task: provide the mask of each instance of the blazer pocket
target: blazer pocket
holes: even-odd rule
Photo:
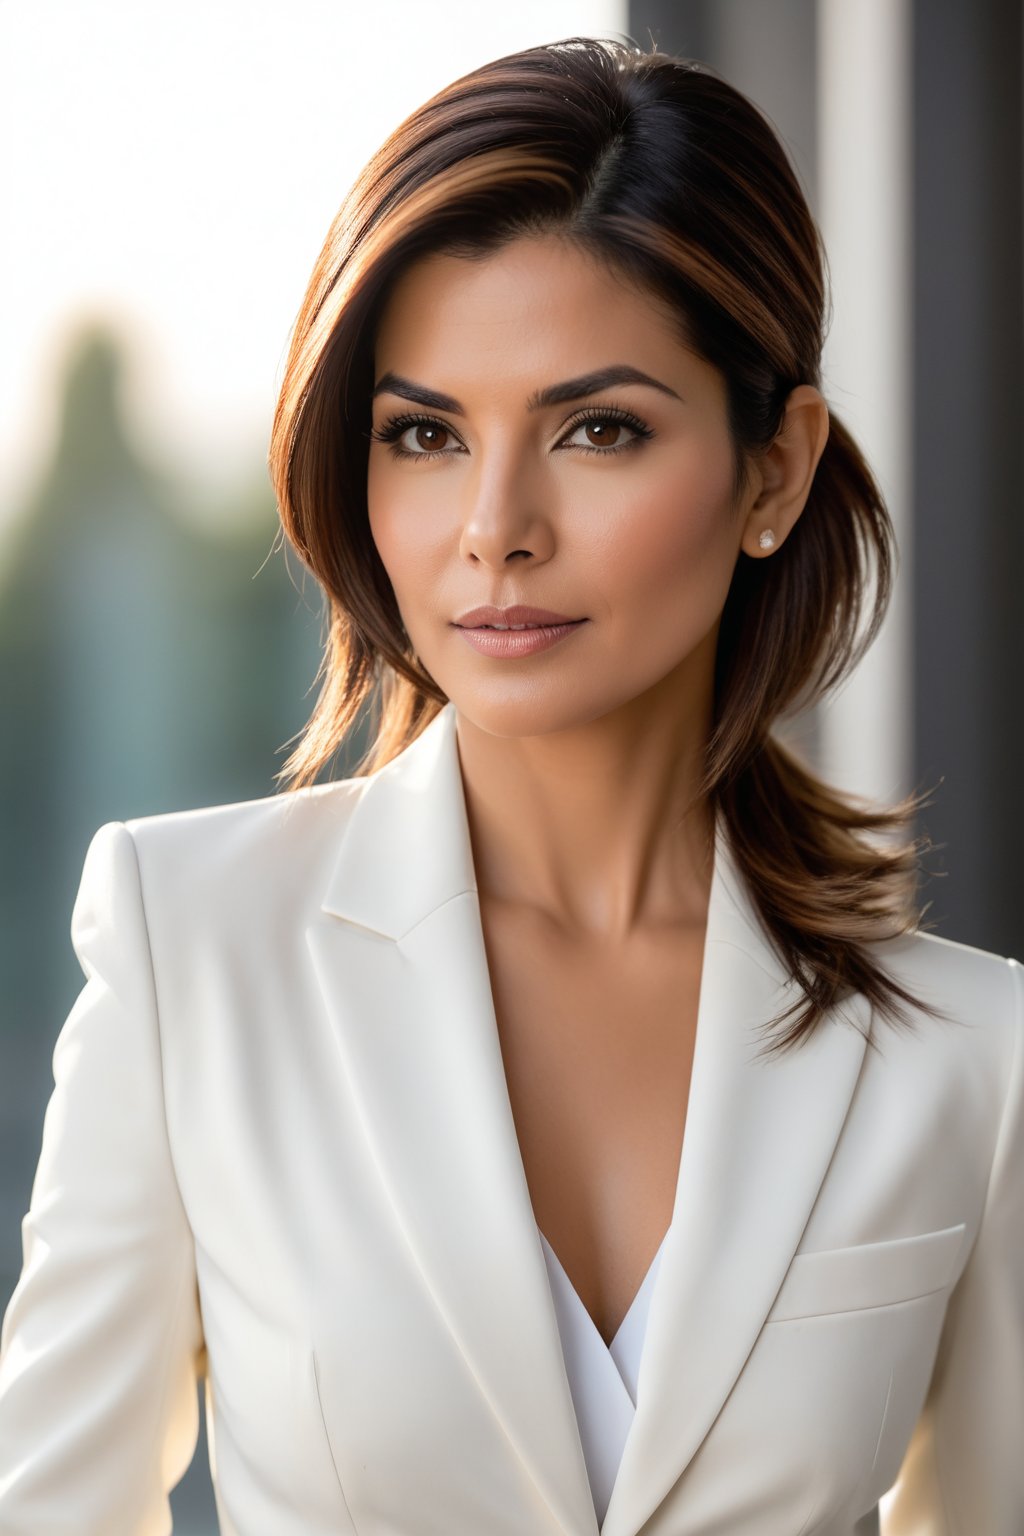
[[[965,1222],[947,1228],[896,1239],[829,1250],[796,1253],[766,1321],[771,1322],[885,1306],[914,1299],[942,1289],[951,1281],[964,1238]]]

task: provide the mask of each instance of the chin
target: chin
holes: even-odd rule
[[[498,681],[490,688],[455,685],[444,690],[459,716],[479,731],[500,738],[525,738],[578,729],[614,712],[630,700],[608,697],[592,699],[569,678],[560,685],[552,681],[546,687],[510,679],[503,684]]]

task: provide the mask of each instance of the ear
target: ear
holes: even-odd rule
[[[821,393],[811,385],[802,384],[796,387],[788,396],[780,429],[773,443],[756,461],[758,488],[745,520],[741,542],[742,551],[755,558],[764,558],[780,548],[796,523],[806,504],[815,472],[830,430],[828,407]]]

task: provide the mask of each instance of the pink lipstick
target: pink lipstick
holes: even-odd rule
[[[579,619],[544,609],[518,604],[503,608],[487,605],[469,610],[460,616],[455,625],[474,648],[483,654],[498,657],[517,657],[535,653],[549,648],[587,622],[586,618]]]

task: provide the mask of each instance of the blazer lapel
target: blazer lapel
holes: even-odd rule
[[[366,1134],[399,1223],[432,1296],[508,1437],[561,1529],[573,1536],[595,1536],[597,1525],[546,1269],[511,1111],[492,998],[457,749],[455,709],[449,703],[405,752],[367,780],[343,837],[319,918],[306,936]],[[673,1216],[651,1304],[638,1385],[639,1401],[600,1536],[635,1536],[686,1470],[742,1370],[797,1246],[841,1131],[863,1060],[866,1039],[854,1019],[829,1018],[800,1049],[775,1060],[756,1059],[761,1027],[794,997],[720,837],[716,849],[689,1102]]]
[[[827,1018],[799,1048],[773,1060],[756,1055],[767,1044],[763,1026],[800,995],[771,947],[721,834],[717,841],[703,965],[695,1049],[675,1203],[651,1303],[637,1385],[637,1407],[600,1536],[635,1536],[682,1476],[712,1426],[753,1347],[803,1233],[847,1115],[864,1059],[868,1018],[859,998]]]
[[[348,825],[323,904],[325,916],[307,929],[307,940],[368,1140],[407,1243],[447,1327],[552,1515],[552,1527],[575,1536],[597,1536],[597,1522],[563,1357],[549,1281],[514,1125],[493,1005],[455,737],[455,710],[450,704],[401,755],[369,779]]]

